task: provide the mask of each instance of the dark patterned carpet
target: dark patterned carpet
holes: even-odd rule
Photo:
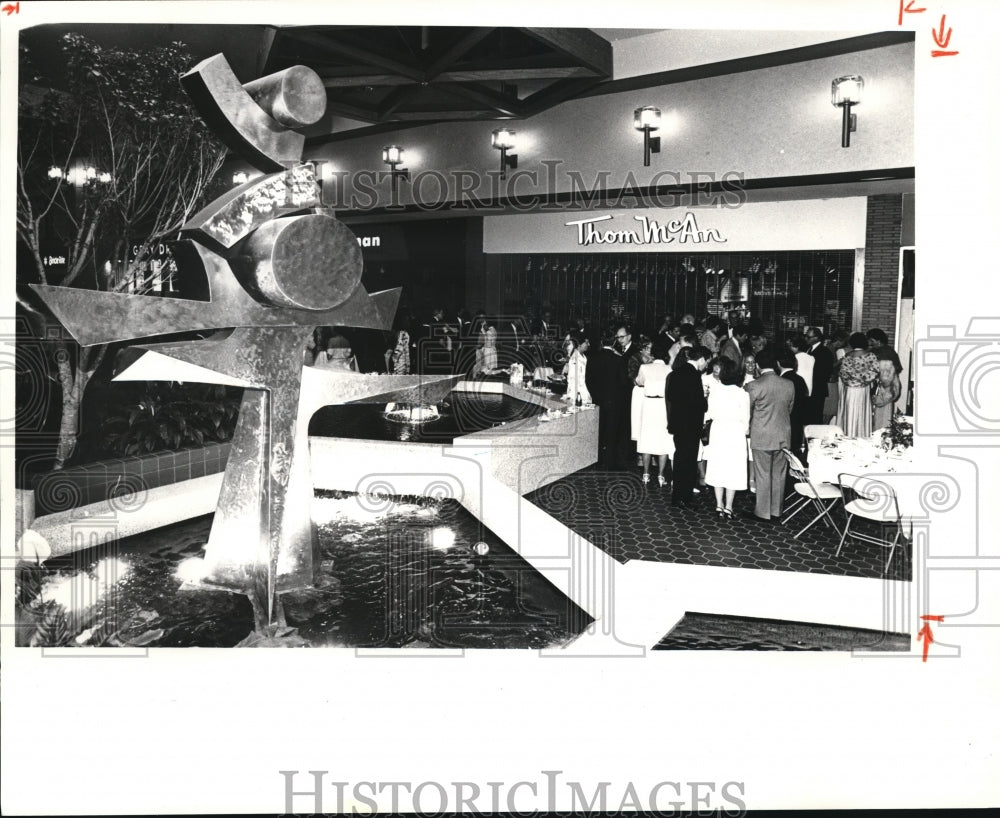
[[[670,505],[670,487],[658,488],[654,474],[651,484],[642,485],[640,469],[608,473],[594,467],[573,474],[529,494],[525,497],[581,536],[595,543],[618,561],[639,560],[829,574],[882,579],[889,550],[878,545],[848,540],[838,558],[834,556],[840,537],[820,522],[796,540],[792,536],[814,516],[803,510],[789,525],[763,523],[741,517],[743,511],[752,511],[754,494],[742,492],[737,495],[734,520],[716,516],[714,492],[706,487],[696,499],[694,509],[682,511]],[[887,579],[911,580],[910,547],[905,541],[897,545]],[[842,528],[846,517],[839,507],[832,516]],[[866,530],[874,534],[878,529],[873,525]]]

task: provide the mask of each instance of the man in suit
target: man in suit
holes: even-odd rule
[[[458,336],[457,328],[449,323],[445,318],[445,309],[437,305],[432,311],[430,319],[423,324],[419,347],[419,371],[423,374],[450,374],[454,371],[455,359],[455,347]]]
[[[622,455],[626,462],[634,462],[636,454],[636,441],[632,440],[631,427],[631,408],[633,395],[634,375],[641,364],[641,345],[633,340],[631,324],[622,323],[617,326],[615,333],[615,343],[622,360],[622,370],[620,374],[620,387],[622,391],[622,399],[624,403],[621,434]]]
[[[761,375],[744,387],[750,397],[750,438],[756,487],[756,512],[747,512],[745,516],[764,522],[780,520],[787,472],[787,463],[781,450],[791,446],[791,418],[795,397],[795,385],[775,372],[776,363],[772,352],[766,347],[756,356]]]
[[[586,385],[599,411],[599,451],[598,464],[601,469],[618,470],[624,468],[622,430],[628,419],[626,412],[622,384],[623,358],[613,349],[614,339],[609,332],[602,337],[602,346],[589,353],[586,374]]]
[[[673,461],[672,505],[682,509],[692,509],[693,494],[697,478],[697,455],[707,404],[701,377],[710,354],[703,346],[684,347],[678,354],[678,360],[668,379],[665,399],[668,406],[668,430],[673,437],[676,449]]]
[[[740,357],[738,362],[742,365],[744,355],[753,351],[750,342],[750,328],[745,324],[738,324],[732,329],[731,336],[735,342],[740,352]]]
[[[797,357],[789,350],[784,350],[779,357],[778,362],[781,377],[791,382],[795,390],[793,406],[791,414],[791,451],[802,460],[806,459],[803,447],[803,431],[809,405],[809,392],[805,381],[797,372]]]
[[[823,424],[824,406],[829,393],[829,383],[835,364],[834,353],[823,343],[824,333],[819,328],[807,328],[805,335],[806,341],[809,346],[807,352],[814,360],[814,364],[812,376],[812,387],[810,395],[806,420],[806,424]]]

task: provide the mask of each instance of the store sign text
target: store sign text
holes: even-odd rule
[[[695,215],[689,211],[683,218],[671,220],[662,225],[654,220],[642,215],[633,217],[642,224],[640,230],[599,230],[594,224],[598,222],[611,220],[615,217],[609,214],[592,218],[567,222],[565,226],[577,226],[577,241],[580,246],[588,246],[596,244],[630,244],[634,245],[675,243],[682,244],[698,244],[710,242],[724,243],[728,241],[714,228],[704,229],[699,228]]]
[[[365,236],[363,237],[357,237],[358,244],[362,247],[380,247],[381,243],[380,236]]]

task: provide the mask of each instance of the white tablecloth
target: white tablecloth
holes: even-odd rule
[[[896,493],[901,513],[905,516],[920,515],[922,511],[921,496],[925,482],[919,475],[926,475],[926,464],[914,447],[898,452],[887,452],[873,439],[861,439],[846,437],[810,440],[809,449],[809,475],[814,484],[825,482],[837,484],[841,473],[872,477],[890,485]]]

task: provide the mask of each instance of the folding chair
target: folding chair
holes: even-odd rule
[[[811,504],[818,513],[814,519],[794,535],[796,539],[821,520],[840,535],[843,533],[833,520],[829,512],[842,497],[842,491],[831,483],[822,482],[816,485],[810,479],[806,468],[796,456],[789,449],[782,449],[788,463],[789,472],[793,479],[797,481],[794,485],[794,493],[800,498],[786,511],[790,512],[781,523],[787,523],[805,508]]]
[[[804,443],[807,453],[810,439],[824,439],[834,437],[838,435],[843,436],[843,430],[839,426],[830,424],[812,424],[804,426]],[[785,504],[799,493],[794,489],[788,493],[784,499]]]
[[[838,478],[845,510],[847,514],[847,523],[841,537],[835,556],[839,555],[848,536],[861,541],[877,544],[890,549],[884,574],[887,574],[895,548],[901,537],[905,539],[902,516],[899,509],[896,493],[890,485],[880,480],[841,472]],[[851,524],[856,516],[878,523],[883,526],[892,525],[895,529],[895,535],[890,543],[886,537],[877,537],[851,530]],[[853,493],[853,499],[848,501],[847,492]]]

